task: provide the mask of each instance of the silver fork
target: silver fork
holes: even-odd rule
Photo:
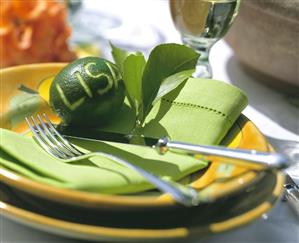
[[[121,158],[114,155],[99,151],[95,152],[84,153],[75,147],[58,132],[50,121],[46,114],[43,114],[43,118],[39,115],[37,115],[37,119],[33,116],[25,117],[25,119],[32,132],[34,137],[45,151],[56,158],[68,162],[76,161],[85,159],[96,156],[101,156],[109,159],[125,166],[136,171],[142,175],[146,180],[154,185],[158,189],[163,192],[170,194],[176,202],[186,206],[194,206],[199,204],[198,194],[196,190],[188,186],[185,186],[172,181],[166,181],[159,177],[154,175],[131,163]]]

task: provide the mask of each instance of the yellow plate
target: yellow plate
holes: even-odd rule
[[[1,80],[0,95],[1,93],[1,110],[0,123],[1,127],[21,133],[28,129],[24,121],[24,116],[31,114],[45,112],[50,115],[50,109],[46,101],[48,88],[46,80],[39,88],[40,82],[56,74],[66,64],[60,63],[50,63],[46,64],[34,64],[14,67],[0,70]],[[0,168],[0,180],[11,186],[41,197],[66,203],[78,205],[86,207],[105,208],[122,208],[135,210],[137,208],[149,209],[153,208],[178,206],[168,195],[154,194],[156,195],[138,194],[128,196],[114,195],[107,195],[57,188],[46,184],[38,183],[5,168]],[[258,181],[269,172],[256,171],[235,166],[214,161],[203,174],[194,174],[184,180],[192,180],[192,186],[198,189],[201,195],[213,201],[241,192]],[[225,139],[225,143],[232,147],[254,149],[262,151],[270,151],[267,142],[263,136],[251,121],[242,115],[238,120]],[[28,88],[37,91],[38,87],[44,99],[39,96],[35,96],[30,102],[24,97],[24,93],[31,92]],[[58,121],[53,113],[50,119]],[[14,102],[14,108],[11,108],[11,102]],[[23,106],[27,106],[25,110]]]

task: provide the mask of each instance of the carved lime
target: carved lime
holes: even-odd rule
[[[88,125],[97,126],[107,122],[115,117],[123,104],[125,94],[125,90],[121,75],[116,65],[102,58],[94,57],[86,57],[77,60],[69,64],[57,74],[52,83],[50,89],[50,104],[53,110],[61,117],[65,124],[84,125]]]

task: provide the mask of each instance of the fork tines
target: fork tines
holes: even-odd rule
[[[42,147],[46,151],[57,158],[62,159],[67,159],[84,154],[72,145],[58,132],[45,113],[44,112],[43,116],[37,115],[35,119],[35,116],[25,117],[25,119],[29,127],[32,132],[34,137]]]

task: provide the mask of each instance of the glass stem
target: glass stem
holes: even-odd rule
[[[212,70],[211,66],[209,62],[209,55],[210,47],[203,46],[195,48],[195,51],[200,54],[196,67],[196,70],[194,74],[193,75],[194,77],[207,78],[212,78]]]
[[[197,65],[196,66],[196,70],[193,75],[193,77],[202,78],[212,78],[212,70],[211,66],[209,62],[209,53],[211,48],[214,43],[215,40],[211,41],[200,41],[192,39],[188,37],[187,37],[182,36],[182,40],[184,44],[190,47],[198,53],[200,54]]]

